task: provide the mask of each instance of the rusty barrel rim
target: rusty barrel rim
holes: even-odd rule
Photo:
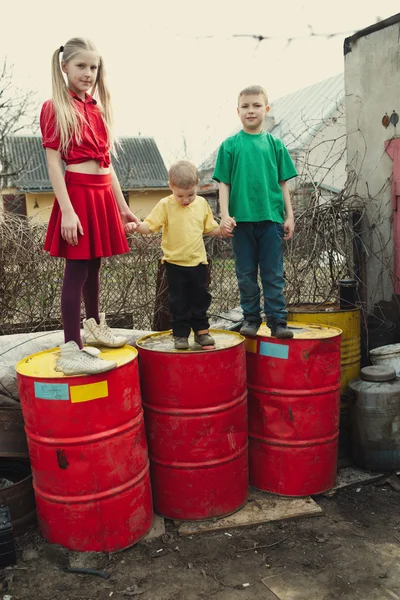
[[[172,330],[168,330],[147,334],[139,338],[136,342],[137,347],[142,351],[156,352],[160,353],[185,355],[190,356],[194,354],[210,354],[216,352],[228,351],[229,350],[244,343],[246,338],[239,333],[234,331],[217,329],[210,328],[209,331],[211,335],[216,334],[221,334],[237,341],[233,344],[226,347],[220,347],[216,346],[213,350],[206,350],[200,347],[201,346],[195,348],[191,347],[189,349],[179,350],[172,347],[167,349],[158,349],[145,346],[148,341],[158,339],[156,338],[169,337],[172,344]],[[190,339],[193,335],[191,332]]]

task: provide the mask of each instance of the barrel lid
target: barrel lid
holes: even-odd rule
[[[377,382],[383,382],[392,380],[396,378],[396,372],[394,368],[383,366],[368,366],[361,369],[361,378],[366,381]]]
[[[188,355],[192,353],[209,353],[211,350],[205,350],[195,343],[193,333],[189,337],[189,349],[185,350],[176,350],[174,347],[173,337],[171,331],[165,331],[163,332],[158,332],[146,335],[137,340],[136,345],[140,349],[158,352],[171,353],[176,353]],[[210,333],[215,341],[215,346],[214,351],[223,350],[236,346],[244,342],[245,338],[238,333],[226,330],[210,329]]]
[[[397,344],[391,344],[383,346],[370,350],[370,355],[375,356],[383,356],[395,354],[400,354],[400,343],[395,343]]]
[[[16,368],[17,373],[23,376],[38,378],[61,379],[69,377],[88,377],[88,375],[77,375],[69,376],[55,370],[56,365],[60,349],[58,347],[39,352],[28,356],[17,363]],[[99,357],[105,360],[113,361],[117,363],[117,368],[133,360],[137,357],[137,350],[131,346],[126,345],[120,348],[102,348]]]
[[[288,328],[292,331],[294,335],[293,339],[305,340],[308,339],[321,339],[337,337],[342,334],[342,330],[340,328],[323,325],[312,324],[299,322],[288,322]],[[267,327],[266,323],[262,323],[256,335],[264,337],[272,337],[270,329]]]

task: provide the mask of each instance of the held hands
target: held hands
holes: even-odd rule
[[[83,229],[79,219],[75,212],[71,212],[67,213],[62,213],[61,222],[61,236],[69,245],[76,246],[78,243],[78,234],[84,235]]]
[[[123,212],[120,213],[121,219],[124,226],[124,227],[129,224],[139,224],[142,222],[128,209]],[[136,229],[128,229],[130,230],[124,229],[128,232],[132,232]]]
[[[294,218],[293,216],[289,216],[285,221],[283,225],[284,232],[283,239],[284,241],[290,240],[293,236],[295,227]]]
[[[140,225],[141,225],[141,223],[138,219],[136,222],[129,222],[124,225],[124,229],[125,233],[129,234],[131,233],[135,233]]]
[[[236,228],[236,223],[235,218],[227,216],[229,217],[222,218],[220,225],[221,235],[221,237],[225,238],[229,238],[234,237],[232,233],[235,226]]]

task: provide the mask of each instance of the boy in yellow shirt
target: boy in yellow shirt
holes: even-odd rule
[[[206,287],[207,261],[203,235],[231,237],[229,233],[221,229],[216,221],[206,200],[196,194],[199,178],[195,165],[188,161],[178,161],[169,168],[169,185],[172,195],[161,199],[141,224],[130,223],[125,226],[125,232],[138,232],[142,234],[148,234],[162,230],[162,247],[168,282],[168,297],[169,307],[172,314],[172,326],[175,349],[184,350],[189,349],[188,336],[193,328],[195,341],[201,346],[214,346],[215,342],[209,333],[209,323],[206,314],[211,302],[211,296]]]

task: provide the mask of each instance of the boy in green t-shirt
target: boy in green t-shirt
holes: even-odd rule
[[[290,240],[294,231],[294,219],[287,181],[298,174],[289,153],[282,141],[263,130],[263,120],[270,109],[266,92],[261,86],[250,86],[239,94],[238,114],[243,126],[242,130],[224,141],[219,150],[213,177],[219,184],[221,215],[221,227],[228,233],[234,232],[232,242],[244,321],[240,331],[243,335],[256,335],[261,322],[260,291],[258,283],[258,269],[260,269],[264,300],[264,309],[272,335],[281,338],[292,338],[294,333],[287,327],[287,313],[284,300],[283,253],[282,240]]]

